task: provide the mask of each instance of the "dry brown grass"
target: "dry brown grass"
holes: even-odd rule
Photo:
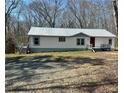
[[[6,92],[19,93],[19,92],[24,93],[117,93],[117,81],[118,77],[117,72],[117,60],[118,62],[117,56],[117,52],[99,52],[93,53],[89,51],[78,51],[74,52],[60,52],[40,53],[24,55],[7,55],[7,58],[6,65],[8,68],[13,67],[11,69],[7,69],[8,73],[7,74],[13,71],[17,70],[23,72],[22,70],[26,71],[26,73],[23,77],[23,75],[13,75],[13,74],[9,77],[6,76]],[[35,70],[33,65],[32,65],[34,62],[39,64],[41,66],[35,66]],[[45,65],[49,65],[48,67],[41,69],[41,67],[47,66]],[[51,66],[53,67],[51,68],[47,68]],[[18,65],[20,64],[25,64],[23,65]],[[23,70],[25,69],[23,68],[27,69],[29,70]],[[11,62],[13,63],[11,66]],[[57,70],[55,69],[60,68]],[[26,68],[25,66],[26,63]],[[54,71],[51,70],[56,70]],[[19,77],[17,78],[14,77]]]

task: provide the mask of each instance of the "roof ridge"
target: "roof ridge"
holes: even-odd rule
[[[31,26],[31,28],[44,28],[51,29],[49,28],[56,29],[79,29],[90,30],[94,29],[93,30],[95,29],[96,30],[105,30],[107,29],[97,28],[63,28],[57,27],[59,28],[55,27],[56,28],[52,27],[41,27]]]

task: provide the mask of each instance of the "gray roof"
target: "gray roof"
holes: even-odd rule
[[[39,27],[31,27],[30,32],[29,30],[28,35],[38,36],[36,35],[41,36],[73,36],[80,33],[84,34],[88,36],[97,37],[116,37],[116,36],[108,31],[107,31],[103,29],[84,29],[70,28],[53,28]]]

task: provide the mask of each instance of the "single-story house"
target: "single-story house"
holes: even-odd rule
[[[90,47],[98,49],[103,48],[114,48],[114,41],[116,36],[110,32],[103,29],[85,29],[69,28],[55,28],[39,27],[31,27],[30,31],[28,32],[29,40],[29,49],[33,52],[51,51],[57,51],[70,50],[74,50],[85,49]]]

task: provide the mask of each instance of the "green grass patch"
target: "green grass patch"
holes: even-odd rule
[[[17,54],[19,53],[15,54],[6,54],[6,57],[12,57],[25,56],[43,56],[47,55],[56,56],[62,56],[66,57],[64,56],[78,57],[84,57],[96,55],[92,52],[90,51],[68,51],[66,52],[46,52],[38,53],[24,54]]]

